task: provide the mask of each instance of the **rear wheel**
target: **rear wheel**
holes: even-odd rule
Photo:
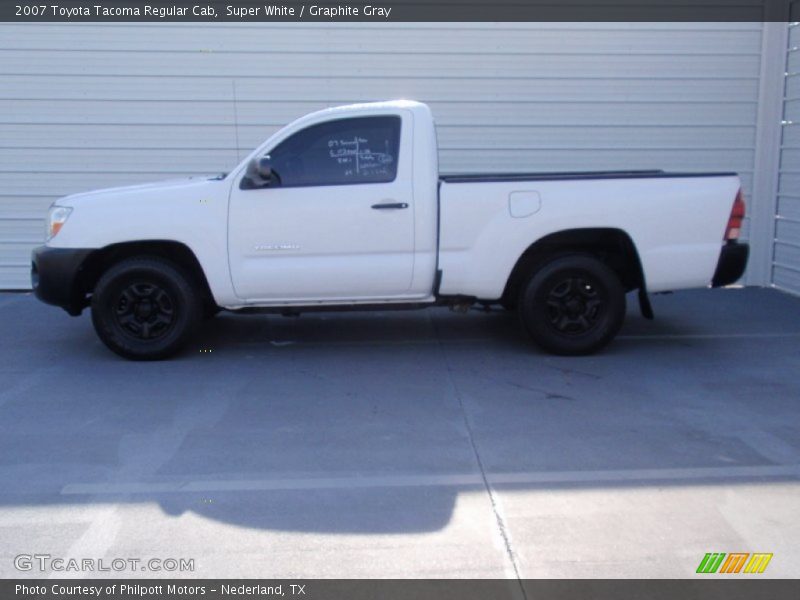
[[[566,254],[554,257],[541,265],[522,287],[517,305],[523,325],[538,345],[549,352],[562,355],[583,355],[595,352],[609,343],[617,334],[623,323],[626,309],[625,291],[616,273],[601,261],[589,255],[577,254]]]
[[[137,360],[156,360],[166,358],[178,352],[188,339],[200,317],[202,308],[199,297],[189,278],[173,263],[157,258],[131,258],[111,267],[99,280],[92,295],[92,321],[98,336],[109,349],[126,358]]]

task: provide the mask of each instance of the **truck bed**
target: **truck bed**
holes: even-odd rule
[[[724,239],[726,223],[741,184],[734,173],[680,173],[649,170],[566,173],[493,173],[444,176],[440,182],[439,268],[443,274],[439,290],[443,294],[493,299],[502,296],[508,278],[518,259],[531,245],[530,240],[541,240],[565,230],[612,230],[624,232],[637,250],[649,291],[655,292],[706,286],[711,283]]]
[[[543,181],[576,180],[632,179],[663,178],[723,177],[737,175],[732,172],[666,172],[662,170],[628,170],[624,171],[602,171],[568,172],[497,173],[440,174],[440,182],[453,183],[510,182],[519,181]]]

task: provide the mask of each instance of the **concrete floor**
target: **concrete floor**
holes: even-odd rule
[[[75,319],[24,294],[0,296],[0,577],[42,576],[41,571],[17,572],[12,561],[18,554],[48,554],[55,558],[188,558],[196,561],[193,574],[124,570],[111,576],[278,577],[692,577],[705,552],[771,552],[775,555],[763,577],[798,577],[800,571],[800,300],[774,291],[750,289],[688,292],[653,298],[657,321],[644,321],[632,307],[622,336],[602,354],[582,359],[546,356],[529,345],[514,316],[502,313],[457,315],[442,309],[410,312],[319,314],[298,318],[221,316],[207,324],[190,350],[172,362],[129,363],[108,352],[95,337],[88,315]]]

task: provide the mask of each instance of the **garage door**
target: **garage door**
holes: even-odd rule
[[[800,294],[800,50],[800,27],[792,23],[789,32],[789,43],[784,108],[784,117],[779,178],[772,279],[773,284],[779,288]],[[800,2],[793,2],[796,11]]]
[[[29,249],[42,241],[46,208],[58,196],[90,189],[227,170],[280,125],[308,111],[339,103],[405,97],[430,102],[437,117],[443,171],[650,168],[740,171],[748,193],[752,183],[762,29],[761,23],[576,23],[319,25],[306,23],[217,25],[168,24],[0,24],[0,259],[0,288],[27,288]]]

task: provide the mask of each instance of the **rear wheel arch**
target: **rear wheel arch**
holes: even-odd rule
[[[615,272],[626,291],[645,288],[646,284],[640,258],[634,242],[624,230],[616,228],[582,228],[559,231],[548,235],[531,244],[521,255],[515,264],[506,283],[500,302],[508,308],[515,308],[521,287],[535,271],[554,256],[568,252],[583,253],[599,259]]]

